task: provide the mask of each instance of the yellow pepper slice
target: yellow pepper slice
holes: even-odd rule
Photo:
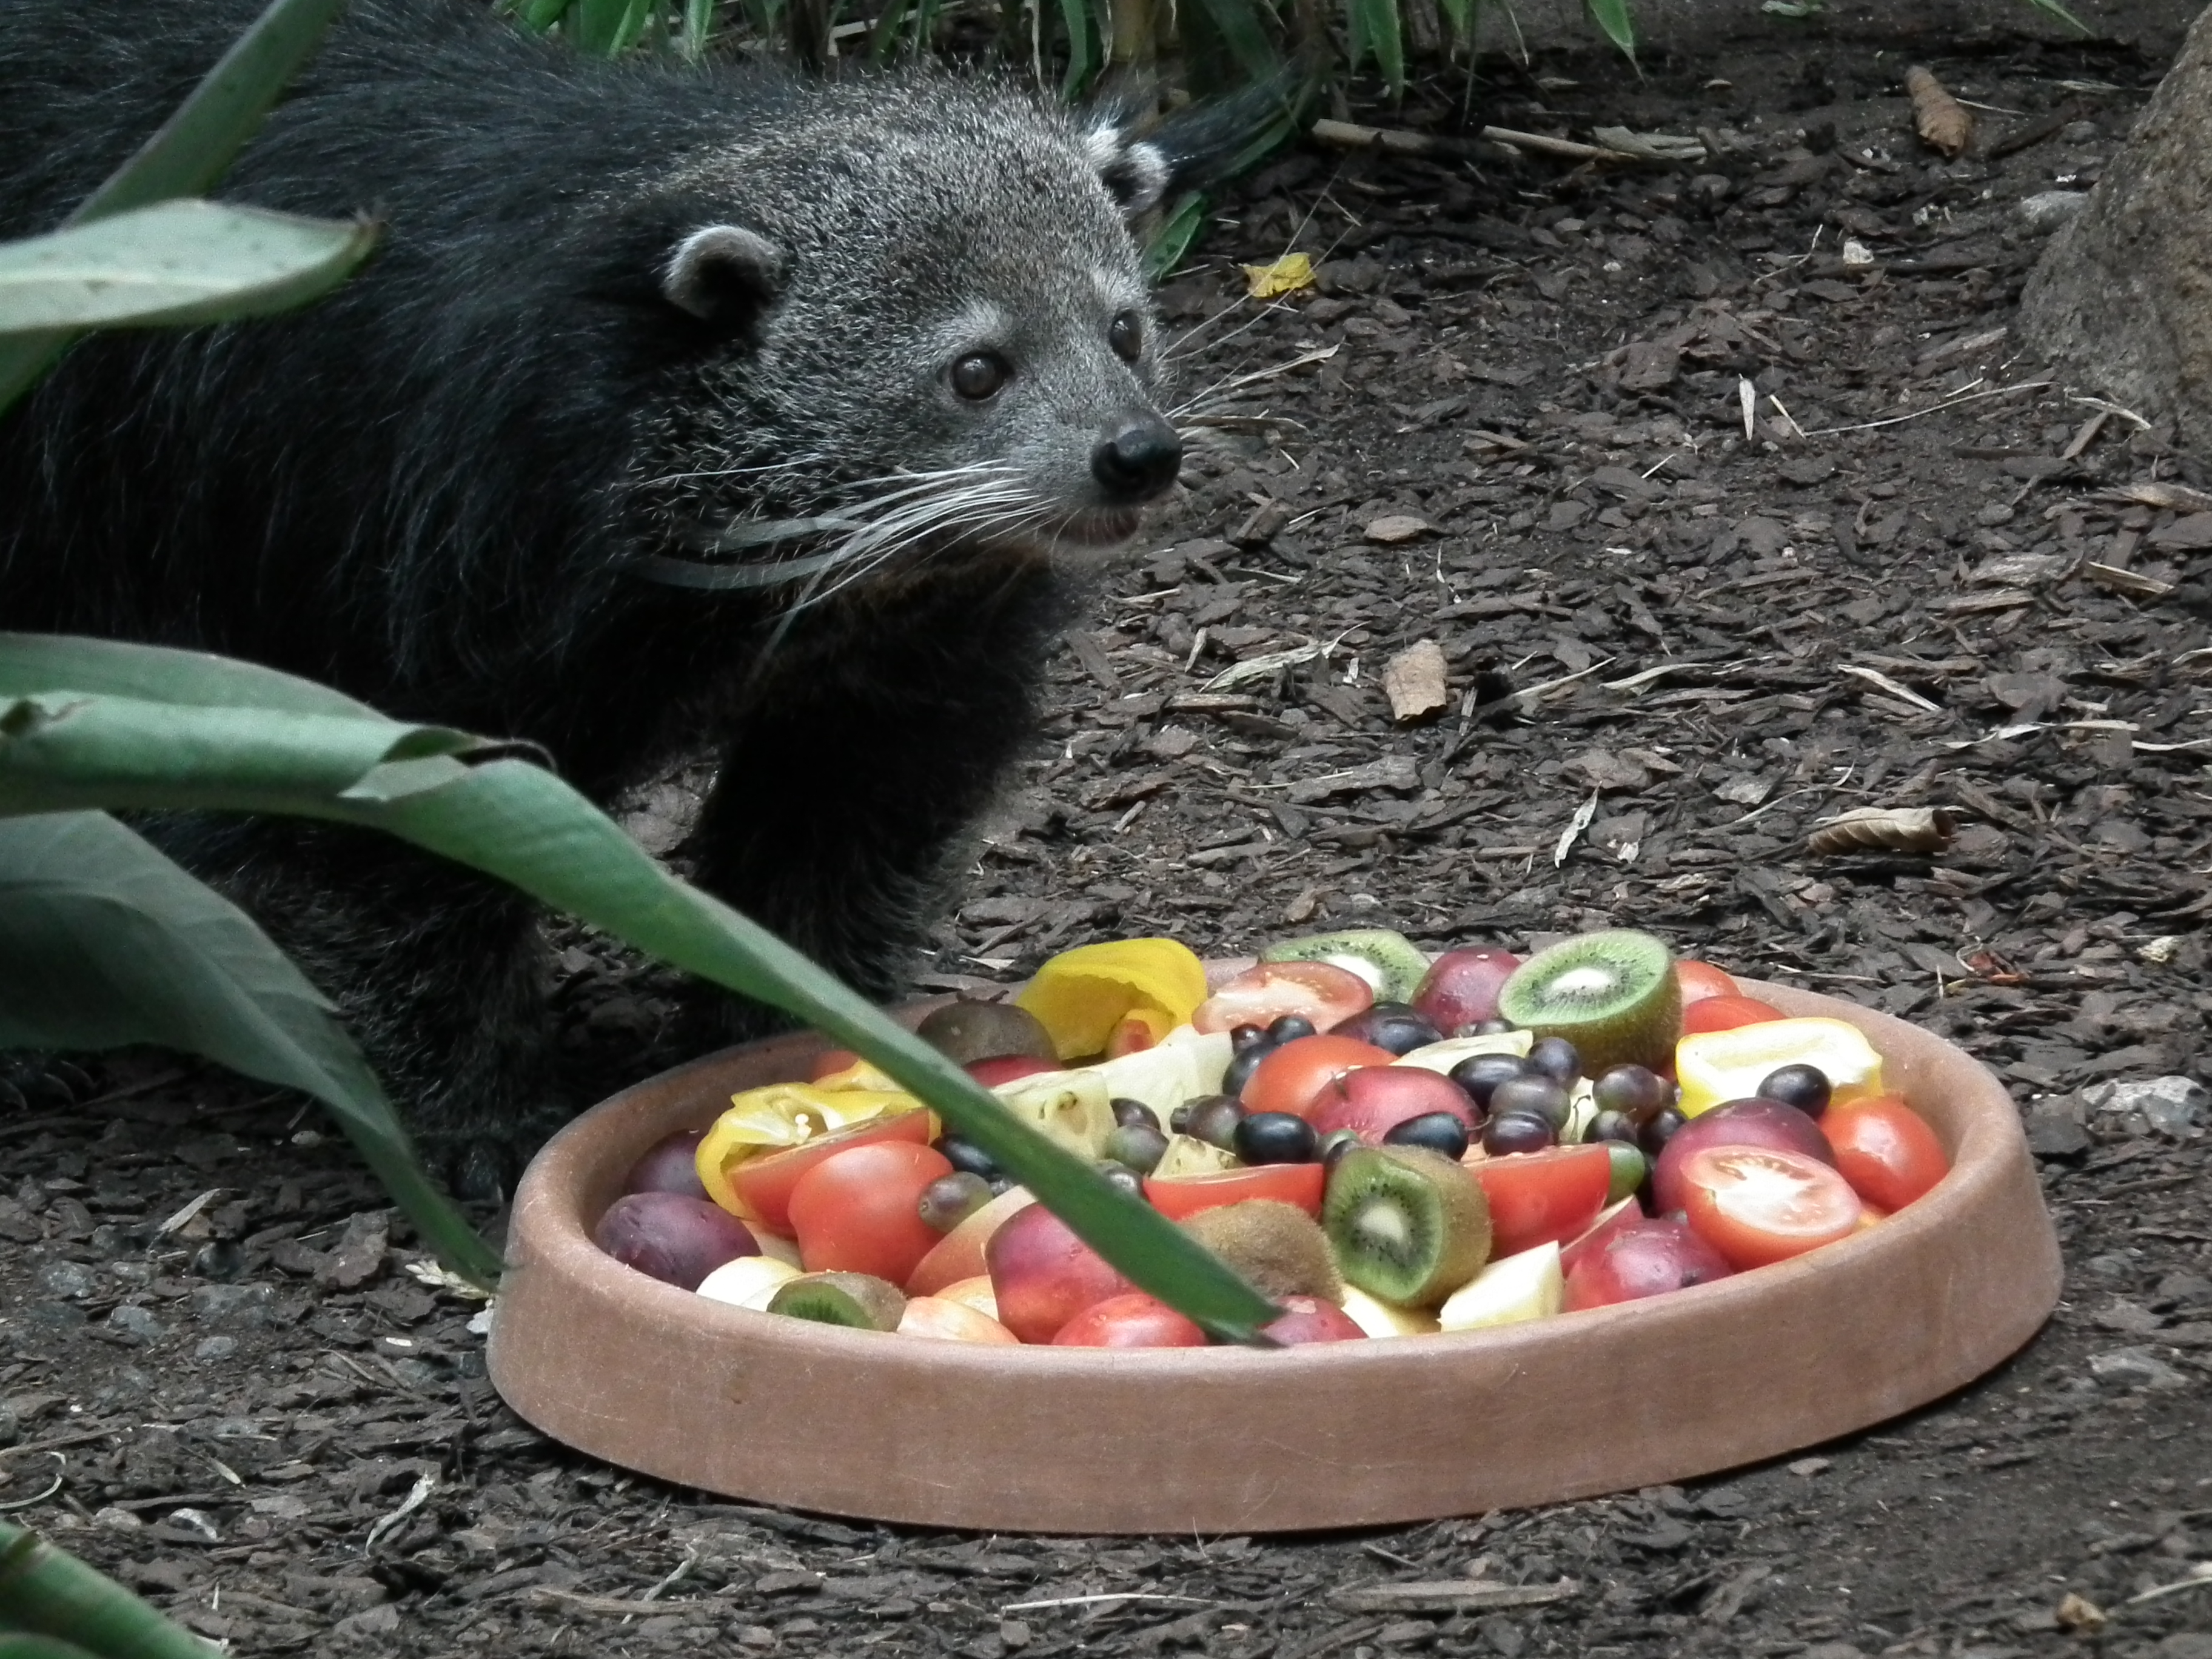
[[[732,1095],[731,1107],[720,1116],[702,1139],[695,1158],[699,1176],[709,1196],[720,1206],[744,1219],[750,1214],[728,1178],[732,1171],[754,1158],[797,1146],[830,1133],[889,1114],[913,1109],[921,1103],[904,1092],[854,1089],[827,1090],[817,1085],[788,1083],[767,1085]]]
[[[1208,993],[1203,963],[1186,946],[1172,939],[1155,938],[1102,943],[1078,947],[1048,959],[1015,1001],[1045,1025],[1062,1060],[1101,1054],[1119,1023],[1133,1015],[1164,1031],[1186,1023]]]
[[[1769,1073],[1785,1065],[1805,1063],[1817,1066],[1831,1081],[1832,1105],[1883,1092],[1881,1058],[1856,1026],[1826,1017],[1797,1017],[1682,1036],[1676,1048],[1676,1070],[1682,1093],[1679,1109],[1690,1118],[1727,1101],[1752,1096]]]
[[[834,1092],[864,1091],[903,1093],[895,1081],[866,1060],[856,1060],[849,1065],[811,1080],[810,1087]]]

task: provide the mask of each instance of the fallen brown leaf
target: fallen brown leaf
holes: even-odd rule
[[[1908,70],[1905,85],[1913,104],[1916,130],[1923,141],[1953,159],[1963,153],[1972,138],[1973,118],[1926,68],[1916,65]]]
[[[1855,850],[1880,850],[1916,853],[1936,853],[1948,847],[1957,827],[1954,817],[1942,808],[1860,808],[1823,821],[1807,838],[1807,851],[1813,855],[1822,856]]]

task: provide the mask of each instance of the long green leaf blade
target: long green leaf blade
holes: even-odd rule
[[[375,710],[330,688],[264,666],[211,653],[76,635],[0,632],[0,697],[29,697],[64,685],[82,693],[204,708],[250,708],[293,713],[384,720]]]
[[[496,1283],[498,1258],[422,1173],[410,1139],[373,1073],[321,995],[249,918],[121,824],[96,811],[0,819],[0,1048],[96,1049],[145,1042],[203,1055],[252,1078],[302,1091],[324,1103],[441,1258],[457,1272],[488,1286]]]
[[[378,234],[373,224],[334,222],[196,200],[176,200],[140,208],[35,237],[0,244],[0,335],[131,325],[175,325],[267,314],[316,299],[342,281],[371,251]]]
[[[143,147],[71,214],[69,223],[82,222],[164,199],[200,194],[218,180],[258,126],[267,110],[318,45],[346,0],[274,0]],[[48,368],[73,337],[61,331],[15,338],[0,337],[0,410],[4,410]]]
[[[0,1521],[0,1629],[64,1638],[103,1659],[219,1659],[222,1650],[174,1624],[129,1590],[21,1527]]]
[[[1632,60],[1635,57],[1637,43],[1632,15],[1627,0],[1586,0],[1589,13],[1610,41],[1626,56]]]
[[[1271,79],[1279,67],[1279,58],[1261,22],[1260,8],[1250,0],[1199,0],[1199,6],[1248,79],[1257,82]]]

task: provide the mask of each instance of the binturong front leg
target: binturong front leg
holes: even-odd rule
[[[922,574],[836,602],[836,613],[801,620],[739,701],[725,739],[720,771],[692,840],[698,882],[875,1000],[890,998],[951,902],[967,831],[990,802],[1035,725],[1036,696],[1048,641],[1064,611],[1060,590],[1042,564],[1024,561]],[[774,1028],[775,1017],[751,1005],[720,998],[709,1025],[727,1041]]]

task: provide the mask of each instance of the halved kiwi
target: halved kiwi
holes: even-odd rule
[[[1563,941],[1534,955],[1508,978],[1499,991],[1499,1015],[1543,1036],[1559,1036],[1574,1043],[1584,1074],[1594,1078],[1618,1064],[1634,1063],[1656,1068],[1668,1065],[1680,1034],[1680,998],[1671,954],[1664,942],[1641,930],[1599,931]]]
[[[903,1315],[907,1298],[898,1287],[876,1276],[848,1272],[825,1272],[804,1274],[785,1281],[766,1304],[768,1312],[859,1329],[895,1332]]]
[[[1295,939],[1273,945],[1261,953],[1261,962],[1325,961],[1360,974],[1374,986],[1378,1001],[1409,1002],[1431,966],[1425,955],[1401,933],[1384,928],[1347,930]]]
[[[1482,1190],[1459,1164],[1426,1148],[1398,1146],[1354,1148],[1340,1158],[1329,1176],[1322,1220],[1344,1279],[1376,1297],[1401,1306],[1435,1308],[1482,1268],[1492,1244],[1489,1211]]]
[[[1314,1296],[1334,1304],[1341,1298],[1342,1285],[1328,1238],[1318,1223],[1302,1208],[1278,1200],[1252,1200],[1200,1212],[1182,1222],[1182,1229],[1211,1250],[1263,1294],[1273,1297],[1293,1295]]]

